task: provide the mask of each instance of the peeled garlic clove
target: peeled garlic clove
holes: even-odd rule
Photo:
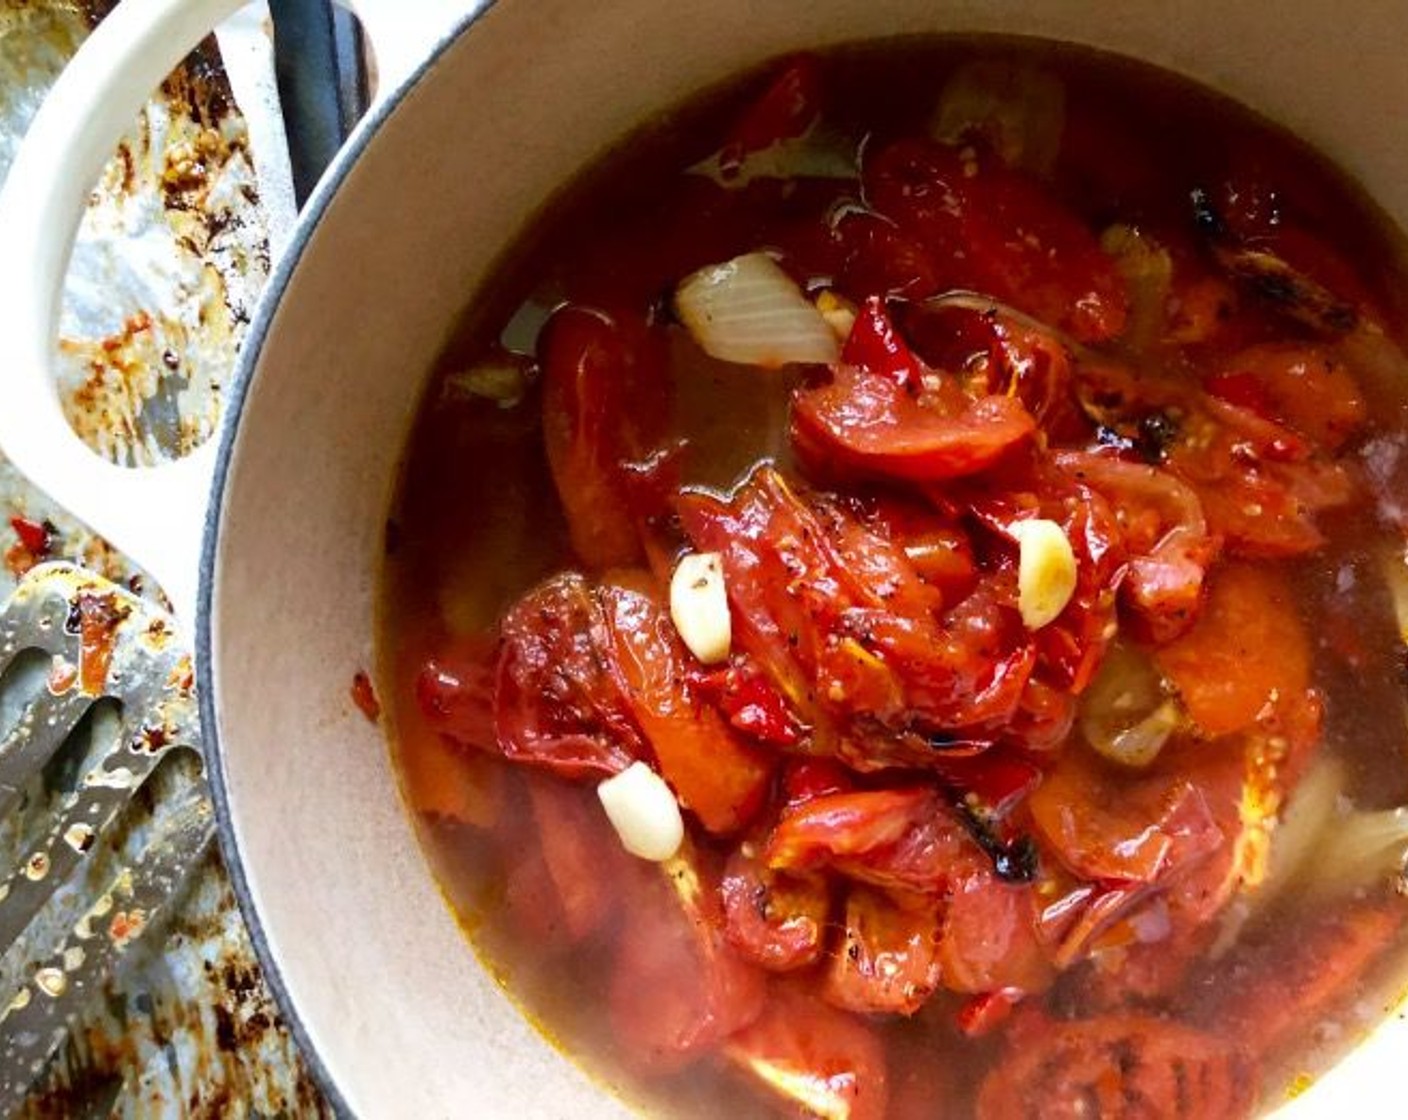
[[[1013,524],[1009,531],[1019,544],[1018,607],[1024,623],[1030,630],[1037,630],[1055,620],[1069,603],[1077,585],[1077,563],[1071,543],[1057,522],[1045,519],[1030,519]]]
[[[674,626],[687,647],[702,664],[715,664],[727,660],[731,645],[731,623],[720,553],[715,553],[688,554],[681,559],[672,577],[670,589],[670,611]]]
[[[623,771],[598,785],[597,794],[625,849],[636,857],[656,862],[668,860],[676,854],[683,840],[684,831],[681,811],[673,793],[663,779],[645,763],[636,761]]]

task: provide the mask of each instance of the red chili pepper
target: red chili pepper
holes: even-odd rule
[[[917,393],[920,387],[922,372],[920,364],[908,346],[897,333],[880,297],[872,296],[865,301],[847,338],[842,351],[842,361],[873,374],[883,375],[908,391]]]
[[[762,742],[781,747],[795,746],[800,740],[802,729],[783,696],[753,669],[730,666],[715,672],[700,674],[696,678],[702,692],[722,713],[736,729]]]
[[[38,561],[47,558],[52,546],[52,533],[49,525],[18,516],[12,516],[9,523],[23,545]]]

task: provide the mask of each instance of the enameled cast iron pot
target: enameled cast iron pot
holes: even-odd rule
[[[21,469],[162,580],[197,645],[205,731],[225,853],[268,976],[330,1098],[365,1117],[608,1117],[628,1111],[543,1042],[478,964],[427,872],[380,735],[349,703],[353,672],[371,665],[379,558],[397,467],[427,372],[456,318],[503,249],[555,188],[612,140],[661,109],[739,69],[791,50],[910,32],[997,31],[1081,42],[1142,58],[1211,84],[1291,127],[1354,173],[1397,221],[1408,227],[1408,5],[1394,0],[912,0],[500,0],[496,3],[366,0],[358,5],[379,56],[379,98],[308,204],[247,339],[219,441],[179,465],[135,473],[97,461],[67,430],[47,374],[63,265],[89,184],[151,89],[236,0],[125,0],[90,39],[54,94],[14,167],[0,210],[0,442]],[[1408,1031],[1395,1016],[1333,1073],[1285,1109],[1288,1115],[1400,1116]]]

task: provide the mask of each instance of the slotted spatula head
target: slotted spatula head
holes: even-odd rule
[[[117,585],[68,564],[47,564],[29,572],[0,611],[0,1114],[13,1109],[62,1039],[68,1021],[180,888],[211,840],[214,818],[196,753],[199,736],[191,660],[170,617]]]

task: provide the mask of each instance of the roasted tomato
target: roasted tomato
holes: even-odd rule
[[[986,859],[953,814],[934,791],[917,788],[832,794],[813,798],[784,813],[769,839],[763,857],[770,868],[801,874],[830,868],[855,880],[904,893],[942,894],[955,879]]]
[[[597,932],[614,912],[617,904],[613,885],[629,870],[629,859],[597,806],[583,799],[579,791],[547,776],[530,775],[528,789],[537,841],[568,937],[574,944]]]
[[[1191,626],[1202,607],[1206,570],[1219,551],[1219,540],[1209,532],[1197,494],[1169,472],[1147,464],[1130,463],[1108,455],[1061,451],[1053,459],[1067,473],[1103,494],[1117,511],[1124,545],[1130,557],[1120,589],[1121,601],[1141,635],[1159,643],[1170,640]]]
[[[493,710],[496,666],[498,651],[492,639],[485,638],[455,643],[439,652],[426,661],[417,677],[415,691],[419,710],[430,725],[460,743],[491,751],[498,749]]]
[[[627,699],[601,653],[607,639],[605,615],[586,579],[576,573],[553,578],[521,598],[501,624],[502,645],[497,669],[494,719],[498,746],[509,759],[549,768],[570,777],[609,776],[623,769],[646,751]]]
[[[1172,683],[1192,719],[1208,735],[1224,735],[1249,729],[1260,721],[1270,722],[1304,699],[1310,684],[1310,646],[1295,607],[1295,597],[1289,584],[1270,569],[1229,564],[1217,572],[1211,584],[1207,606],[1197,624],[1183,637],[1159,650],[1155,659]]]
[[[768,869],[756,856],[749,855],[741,848],[729,858],[720,887],[726,921],[725,936],[742,958],[774,971],[786,971],[810,965],[820,958],[830,907],[830,888],[822,878],[795,877]]]
[[[735,832],[761,805],[771,778],[771,759],[728,727],[714,709],[702,703],[691,685],[687,653],[666,612],[652,597],[630,588],[607,585],[598,590],[604,620],[606,660],[609,671],[659,763],[661,772],[683,802],[711,832]]]
[[[726,501],[701,493],[684,494],[678,505],[683,526],[698,549],[721,553],[733,615],[735,647],[750,655],[809,724],[828,719],[830,738],[813,735],[813,750],[840,752],[850,765],[863,769],[930,765],[964,738],[981,745],[1017,714],[1037,655],[1016,612],[1014,587],[981,586],[940,619],[938,590],[920,578],[904,551],[832,502],[804,499],[772,469],[762,467]],[[877,725],[901,734],[870,735],[866,729]],[[853,724],[841,735],[836,724]]]
[[[885,1053],[880,1038],[861,1019],[826,1006],[797,984],[774,984],[769,991],[766,1010],[753,1024],[731,1038],[724,1047],[729,1059],[792,1109],[837,1120],[882,1120],[889,1115]]]
[[[988,868],[977,868],[956,882],[947,902],[939,951],[945,986],[951,990],[970,993],[1005,992],[1010,997],[1044,991],[1056,975],[1051,959],[1037,935],[1036,902],[1031,885],[1004,882]]]
[[[822,991],[827,1001],[842,1009],[856,1012],[912,1015],[927,1001],[942,980],[938,952],[940,924],[937,901],[931,897],[898,898],[857,884],[847,892],[843,920],[843,936],[827,965]]]
[[[864,164],[863,179],[868,202],[925,246],[941,282],[949,287],[974,289],[1009,303],[1086,341],[1110,338],[1120,333],[1127,313],[1127,297],[1113,261],[1102,252],[1093,234],[1042,187],[980,149],[961,150],[930,142],[904,140],[885,147]]]
[[[1164,880],[1221,846],[1225,840],[1212,816],[1202,792],[1185,778],[1160,774],[1136,778],[1112,773],[1088,751],[1072,751],[1059,762],[1029,799],[1032,819],[1048,848],[1074,873],[1086,881],[1109,883],[1149,883]]]
[[[831,462],[831,470],[841,467],[863,476],[932,482],[975,474],[1032,436],[1036,423],[1018,401],[1006,396],[987,396],[972,400],[952,384],[916,395],[890,378],[850,365],[837,366],[828,385],[800,391],[793,403],[792,435],[805,458]]]
[[[1344,364],[1325,347],[1265,343],[1240,352],[1226,362],[1224,368],[1206,383],[1211,394],[1289,427],[1326,451],[1334,452],[1358,431],[1366,419],[1367,407],[1363,394]]]
[[[1086,1115],[1108,1120],[1143,1120],[1152,1116],[1174,1120],[1241,1120],[1252,1112],[1256,1099],[1256,1078],[1247,1057],[1233,1043],[1172,1021],[1151,1016],[1128,1016],[1069,1022],[1034,1016],[1006,1056],[984,1079],[978,1101],[979,1120],[1004,1120],[1019,1116],[1044,1120]]]
[[[611,1018],[622,1054],[628,1061],[654,1073],[676,1071],[757,1019],[763,1010],[766,993],[765,974],[737,956],[727,943],[716,883],[703,860],[689,849],[660,867],[634,861],[628,874],[613,884],[632,919],[623,924],[617,940],[615,966],[609,993]]]
[[[917,574],[940,593],[943,606],[953,606],[975,590],[979,574],[970,535],[955,520],[916,500],[887,493],[868,496],[854,502],[855,511],[864,523],[901,548]]]
[[[1289,953],[1285,947],[1243,949],[1233,982],[1221,988],[1210,1007],[1200,1012],[1200,1021],[1227,1037],[1247,1040],[1261,1056],[1271,1055],[1342,1000],[1364,973],[1382,960],[1404,920],[1404,904],[1398,897],[1383,901],[1353,904],[1318,919]]]
[[[1273,558],[1299,555],[1317,550],[1325,542],[1316,520],[1321,512],[1347,504],[1355,494],[1354,481],[1342,465],[1316,454],[1298,435],[1252,411],[1213,397],[1204,397],[1201,409],[1188,416],[1179,439],[1169,448],[1168,466],[1198,491],[1211,528],[1224,538],[1232,550],[1244,556]]]
[[[660,342],[641,318],[569,305],[557,311],[543,329],[539,345],[539,359],[544,379],[543,399],[544,439],[548,460],[568,524],[574,550],[589,567],[599,569],[633,563],[642,552],[625,471],[628,461],[643,457],[655,446],[667,397]]]
[[[970,498],[972,515],[1007,541],[1010,561],[1016,558],[1015,525],[1030,517],[1042,517],[1061,525],[1077,559],[1077,583],[1069,603],[1058,617],[1035,634],[1033,640],[1043,678],[1064,692],[1081,693],[1089,682],[1114,632],[1115,589],[1124,573],[1125,555],[1122,532],[1110,503],[1076,473],[1067,472],[1058,460],[1043,464],[1027,464],[991,479],[984,492]],[[1010,589],[1016,586],[1010,579],[996,586]]]

